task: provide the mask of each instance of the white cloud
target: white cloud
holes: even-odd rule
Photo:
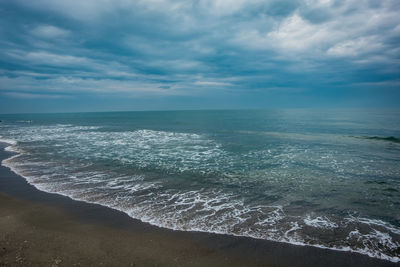
[[[233,84],[225,82],[211,81],[195,81],[194,83],[195,85],[206,86],[226,86],[224,87],[229,86],[233,86]]]
[[[305,0],[305,4],[309,6],[315,7],[316,6],[330,6],[332,5],[334,1],[332,0]]]
[[[271,31],[263,33],[257,30],[252,30],[238,33],[234,38],[233,42],[250,49],[275,51],[282,55],[292,57],[295,53],[297,57],[301,57],[302,53],[315,53],[322,50],[343,34],[330,29],[328,25],[317,25],[309,23],[297,14],[294,14],[287,18]]]
[[[9,51],[5,51],[6,55],[22,61],[37,65],[43,64],[57,66],[63,66],[78,65],[87,64],[89,61],[89,59],[83,57],[79,57],[66,54],[67,55],[57,54],[45,51],[32,51],[28,52],[21,50],[11,50]]]
[[[253,6],[262,2],[261,0],[203,0],[199,2],[201,3],[200,4],[201,8],[210,14],[215,15],[221,16],[222,15],[231,15],[237,13],[242,10],[250,6]]]
[[[358,56],[363,54],[377,51],[383,48],[384,46],[376,36],[370,36],[366,37],[362,37],[354,40],[347,40],[343,42],[337,44],[328,49],[327,52],[329,55],[349,57]]]
[[[65,55],[55,54],[43,51],[40,51],[36,52],[29,52],[25,55],[25,59],[33,62],[36,64],[40,64],[57,65],[61,66],[74,65],[78,65],[83,64],[88,62],[88,59],[83,57],[79,57],[70,55]]]
[[[232,37],[232,43],[240,47],[250,50],[270,51],[276,53],[279,57],[294,61],[303,59],[312,58],[321,60],[327,57],[351,57],[353,62],[362,62],[357,57],[383,58],[390,62],[392,57],[398,57],[398,51],[390,43],[390,39],[397,38],[399,30],[400,18],[396,9],[391,7],[390,1],[382,1],[379,5],[371,7],[368,3],[361,3],[351,0],[340,2],[325,0],[306,0],[297,11],[280,21],[276,19],[271,31],[269,25],[264,28],[243,28]],[[313,20],[305,16],[305,10],[316,10],[323,14],[329,14],[328,18],[317,23],[311,22]],[[370,62],[370,60],[363,58],[364,62]]]
[[[42,38],[46,38],[50,39],[64,37],[68,36],[71,33],[68,31],[55,26],[49,25],[41,25],[32,29],[31,32],[33,35]]]
[[[292,51],[296,52],[305,51],[312,49],[318,49],[324,46],[328,42],[332,41],[332,32],[324,25],[317,25],[309,23],[299,16],[299,15],[295,14],[288,18],[275,30],[267,34],[266,37],[271,43],[271,45],[283,51]]]

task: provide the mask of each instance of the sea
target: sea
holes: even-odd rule
[[[99,204],[122,211],[134,218],[150,224],[176,230],[206,232],[248,237],[359,253],[394,262],[400,262],[400,110],[368,109],[279,109],[273,110],[236,110],[166,111],[0,115],[0,141],[8,143],[7,149],[16,153],[1,163],[23,177],[39,190],[64,195],[74,199]]]

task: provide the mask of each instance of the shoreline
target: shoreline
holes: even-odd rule
[[[0,166],[0,209],[2,230],[0,240],[10,242],[0,254],[0,265],[19,264],[10,260],[18,258],[17,251],[24,251],[25,262],[31,265],[54,264],[54,258],[60,261],[56,265],[70,265],[81,262],[85,265],[98,265],[102,262],[107,265],[125,265],[134,264],[143,265],[228,266],[260,265],[265,266],[320,266],[324,264],[339,266],[396,266],[396,263],[369,257],[358,253],[338,251],[308,246],[298,246],[286,243],[242,237],[201,232],[190,232],[176,231],[151,225],[132,218],[120,211],[96,204],[79,201],[57,194],[40,191],[6,167]],[[49,254],[44,258],[38,257],[37,251],[46,248],[56,254],[55,248],[62,246],[61,256]],[[0,161],[10,157],[15,153],[3,150],[8,144],[0,143]],[[30,240],[23,240],[36,246],[24,246],[19,243],[25,232],[29,232]],[[30,213],[36,221],[29,220],[20,213]],[[11,216],[15,225],[7,225],[6,219]],[[39,236],[47,236],[47,240],[42,240]],[[20,225],[17,232],[12,228]],[[81,245],[85,249],[75,250]]]

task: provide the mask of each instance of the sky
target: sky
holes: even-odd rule
[[[272,108],[351,108],[355,107],[400,108],[400,0],[180,0],[34,0],[0,0],[0,113],[148,110]]]

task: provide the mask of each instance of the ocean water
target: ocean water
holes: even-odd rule
[[[400,110],[272,110],[220,111],[117,112],[100,113],[0,115],[0,141],[10,143],[7,149],[18,153],[2,162],[40,190],[62,194],[75,199],[96,203],[126,212],[130,216],[151,224],[172,229],[221,233],[362,253],[373,257],[400,262]]]

